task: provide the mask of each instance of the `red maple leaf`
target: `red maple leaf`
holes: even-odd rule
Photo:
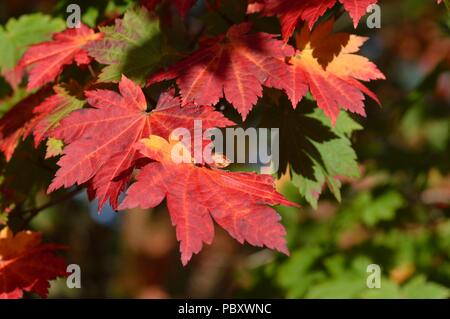
[[[31,133],[38,121],[34,112],[35,107],[41,103],[51,92],[49,87],[46,87],[24,99],[11,108],[0,120],[0,149],[4,154],[7,161],[10,160],[21,138],[24,139]]]
[[[168,138],[175,128],[185,128],[193,132],[194,120],[202,120],[202,129],[226,127],[235,124],[211,107],[201,107],[193,105],[180,106],[180,100],[169,93],[162,94],[156,108],[151,111],[147,111],[147,103],[141,88],[124,76],[119,84],[120,94],[107,90],[86,91],[87,102],[95,108],[78,110],[65,119],[61,123],[51,134],[55,138],[61,139],[68,145],[64,150],[64,155],[58,163],[60,167],[48,191],[51,192],[63,186],[67,188],[75,184],[80,184],[90,181],[91,191],[99,199],[99,209],[109,200],[113,208],[117,207],[118,197],[128,183],[134,164],[140,156],[133,146],[139,140],[153,134]]]
[[[87,52],[84,48],[87,44],[102,37],[102,33],[95,33],[92,29],[82,24],[79,28],[68,29],[62,32],[54,34],[52,41],[44,42],[30,47],[19,62],[16,68],[20,70],[25,68],[29,70],[29,79],[27,89],[30,91],[54,80],[62,71],[63,66],[73,63],[75,61],[78,65],[89,64],[91,60]]]
[[[176,78],[184,104],[192,102],[201,105],[214,105],[224,96],[238,111],[244,120],[262,94],[262,85],[277,88],[281,88],[280,78],[276,75],[282,73],[287,67],[283,60],[287,56],[293,55],[293,48],[276,39],[275,35],[264,33],[249,34],[250,24],[245,23],[238,25],[232,26],[226,34],[204,42],[200,49],[187,58],[166,70],[152,75],[148,81],[148,85],[161,81]]]
[[[249,13],[258,12],[267,16],[279,16],[283,38],[287,41],[293,33],[297,25],[301,21],[306,21],[310,29],[327,10],[331,8],[339,1],[349,13],[353,21],[355,29],[358,24],[361,17],[365,15],[368,7],[373,4],[377,3],[378,0],[305,0],[301,1],[283,0],[257,0],[249,5],[248,11]]]
[[[295,108],[300,100],[305,96],[309,88],[318,105],[334,123],[338,116],[341,108],[365,116],[364,103],[365,93],[379,103],[377,96],[359,81],[367,81],[385,78],[381,71],[371,62],[366,58],[355,54],[365,42],[367,38],[342,33],[332,34],[333,20],[318,25],[311,33],[305,26],[297,36],[297,47],[299,51],[289,60],[290,65],[289,71],[280,76],[284,77],[283,87]]]
[[[63,248],[62,246],[53,244],[41,244],[41,234],[29,231],[23,231],[18,233],[14,236],[8,228],[4,228],[0,233],[0,299],[15,299],[23,297],[23,291],[34,292],[44,298],[48,295],[49,281],[62,276],[66,276],[66,265],[63,259],[55,255],[54,252]]]
[[[9,70],[4,71],[2,75],[3,75],[5,79],[15,91],[19,86],[23,78],[24,74],[24,70],[22,67],[16,66],[16,67]]]
[[[182,17],[186,16],[189,11],[194,5],[197,1],[198,0],[175,0],[175,4],[180,13],[180,14]]]
[[[274,190],[273,177],[266,175],[258,175],[254,173],[241,173],[229,172],[197,165],[188,162],[177,164],[172,161],[172,151],[176,144],[170,144],[164,139],[158,136],[152,136],[142,140],[135,146],[142,154],[156,161],[149,164],[143,168],[137,176],[137,180],[127,191],[126,197],[118,209],[124,209],[137,207],[150,208],[157,206],[166,196],[168,209],[180,244],[181,258],[183,265],[187,264],[191,257],[202,249],[203,243],[211,244],[214,236],[213,219],[233,237],[241,243],[245,241],[255,246],[264,246],[288,254],[285,237],[285,230],[279,222],[280,217],[271,206],[281,204],[289,206],[296,206]]]

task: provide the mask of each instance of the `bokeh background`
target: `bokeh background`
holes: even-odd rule
[[[363,22],[355,32],[346,14],[339,19],[336,29],[371,37],[361,53],[374,61],[387,76],[387,80],[370,85],[382,100],[382,108],[368,101],[366,119],[354,117],[365,128],[354,134],[352,141],[359,159],[362,177],[357,180],[343,180],[342,202],[338,203],[326,190],[315,210],[306,204],[299,209],[283,208],[279,209],[288,232],[290,257],[248,246],[241,246],[217,226],[214,243],[195,256],[187,267],[181,267],[175,233],[164,204],[152,211],[138,210],[117,213],[106,207],[99,216],[95,203],[89,203],[84,193],[44,211],[32,221],[31,227],[44,232],[46,240],[66,244],[71,248],[66,254],[68,262],[79,264],[82,270],[82,288],[69,290],[62,279],[53,283],[49,297],[78,298],[116,297],[137,298],[206,297],[335,298],[448,298],[450,294],[450,177],[449,173],[450,153],[449,143],[450,123],[450,17],[444,5],[438,6],[434,0],[406,0],[402,1],[381,1],[382,15],[382,29],[368,29]],[[82,4],[85,23],[95,23],[99,15],[106,14],[112,18],[124,11],[128,1],[101,1],[1,0],[0,5],[0,22],[3,26],[10,18],[38,12],[63,16],[68,3]],[[18,179],[28,180],[50,174],[42,169],[41,158],[27,158],[29,164],[19,169]],[[382,272],[382,289],[367,289],[366,284],[366,266],[373,263],[380,265]],[[0,78],[0,112],[4,112],[12,103],[8,85]],[[302,202],[295,187],[282,180],[277,186],[289,199]],[[197,23],[193,15],[186,23]]]

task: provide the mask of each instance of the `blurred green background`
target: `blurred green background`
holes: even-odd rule
[[[43,231],[47,241],[68,244],[67,261],[81,265],[82,272],[82,289],[67,289],[64,280],[53,282],[50,297],[76,298],[113,297],[142,298],[201,297],[336,298],[448,298],[450,294],[450,229],[449,208],[450,200],[449,145],[450,121],[450,17],[445,7],[436,5],[435,1],[407,0],[403,1],[381,1],[382,29],[368,29],[363,22],[355,32],[346,14],[338,22],[337,29],[371,37],[361,53],[374,61],[387,76],[387,80],[370,85],[382,100],[382,108],[367,102],[367,118],[354,118],[363,128],[353,135],[352,142],[359,159],[361,179],[343,179],[342,200],[339,204],[327,190],[314,209],[301,199],[296,188],[282,179],[278,187],[290,199],[302,203],[301,209],[279,208],[287,229],[291,256],[287,257],[265,250],[240,245],[217,227],[214,243],[195,256],[187,267],[181,267],[175,233],[164,205],[150,212],[137,210],[124,213],[116,213],[107,208],[98,216],[95,204],[89,204],[83,192],[73,199],[42,212],[31,224],[32,228]],[[0,6],[0,49],[0,63],[4,68],[12,58],[1,43],[10,19],[39,12],[63,18],[68,3],[82,4],[84,22],[94,26],[100,16],[113,17],[123,12],[129,1],[101,1],[1,0]],[[366,285],[368,264],[378,264],[382,270],[381,289],[369,289]],[[28,158],[30,165],[20,168],[18,179],[32,179],[40,174],[50,178],[48,172],[37,169],[32,163],[42,161],[37,153],[36,158]],[[0,78],[0,112],[4,113],[20,96],[20,92],[11,97],[8,85]]]

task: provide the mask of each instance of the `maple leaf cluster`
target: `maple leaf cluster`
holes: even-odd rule
[[[334,32],[334,17],[325,14],[337,6],[349,13],[355,28],[369,5],[376,4],[378,0],[335,0],[317,1],[260,0],[242,1],[246,17],[279,17],[281,35],[256,30],[254,24],[246,21],[230,21],[226,31],[220,34],[199,34],[183,53],[168,47],[161,30],[166,21],[160,24],[154,10],[173,4],[184,19],[196,2],[192,0],[176,1],[147,0],[141,2],[143,6],[129,9],[114,21],[93,30],[84,24],[77,28],[54,33],[47,41],[31,45],[8,73],[12,86],[27,80],[24,99],[12,106],[0,120],[0,148],[9,162],[20,140],[33,135],[35,148],[47,140],[47,157],[60,156],[56,173],[48,189],[48,194],[60,188],[86,187],[90,198],[98,201],[99,212],[108,202],[114,210],[156,207],[165,199],[180,244],[181,260],[184,265],[207,244],[213,242],[215,221],[239,242],[272,249],[288,254],[284,229],[273,206],[280,205],[295,206],[275,190],[274,176],[233,172],[195,161],[179,164],[172,162],[170,155],[176,142],[171,135],[174,130],[181,127],[193,132],[195,121],[201,121],[203,132],[211,128],[224,128],[237,125],[214,107],[221,102],[229,102],[244,122],[265,96],[268,88],[284,95],[271,101],[274,112],[288,104],[289,111],[297,118],[301,103],[309,93],[325,116],[320,121],[312,117],[307,120],[318,127],[338,133],[329,135],[330,141],[348,150],[349,144],[346,134],[357,128],[339,131],[340,116],[347,111],[364,116],[366,95],[379,103],[377,96],[363,83],[386,78],[376,65],[358,53],[368,38],[351,34]],[[4,230],[0,239],[0,283],[0,296],[20,297],[23,291],[34,291],[45,297],[46,281],[63,274],[60,260],[51,253],[59,247],[40,245],[36,234],[24,232],[13,236],[9,230]],[[315,197],[324,181],[342,173],[329,161],[322,165],[303,150],[295,149],[315,167],[310,169],[316,180],[306,197]],[[26,276],[20,279],[13,274],[27,261],[34,267],[42,257],[50,260],[54,267],[41,272],[37,269],[25,269]],[[83,83],[74,84],[66,80],[67,66],[74,64],[91,78]],[[287,155],[282,174],[291,166],[293,183],[300,183],[304,168]],[[212,12],[228,1],[215,1],[207,6]],[[304,136],[305,143],[311,151],[310,137]],[[349,150],[348,157],[354,162],[356,155]],[[121,204],[119,198],[124,192],[125,197]]]

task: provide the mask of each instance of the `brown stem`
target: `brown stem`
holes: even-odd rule
[[[97,77],[97,75],[90,64],[88,65],[88,69],[92,77],[95,78]]]
[[[66,201],[67,200],[73,197],[81,191],[82,189],[83,188],[79,187],[74,190],[69,192],[62,196],[39,207],[36,207],[32,209],[24,211],[25,215],[26,213],[30,214],[25,218],[24,218],[20,228],[23,229],[29,224],[32,219],[38,215],[41,211],[46,210],[46,209]]]

